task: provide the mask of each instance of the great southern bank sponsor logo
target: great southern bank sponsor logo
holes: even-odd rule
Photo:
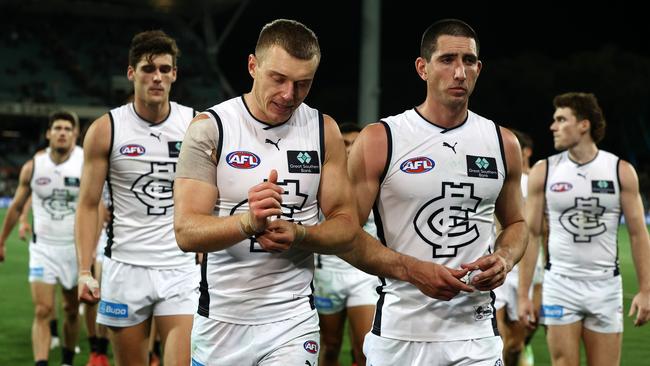
[[[245,151],[236,151],[229,153],[226,157],[226,162],[231,166],[238,169],[251,169],[256,167],[260,164],[261,160],[257,155],[251,152]]]
[[[565,182],[558,182],[551,185],[550,190],[553,192],[565,192],[570,191],[573,187],[571,183]]]
[[[406,173],[411,174],[415,174],[424,173],[429,171],[433,169],[435,165],[434,161],[427,157],[421,156],[419,157],[410,158],[400,164],[400,170]]]
[[[129,145],[125,145],[120,148],[120,154],[133,157],[134,156],[139,156],[143,155],[146,151],[146,150],[143,146],[136,144],[127,144]]]
[[[128,306],[125,304],[114,303],[102,300],[101,300],[99,304],[99,313],[105,316],[115,318],[128,318]]]

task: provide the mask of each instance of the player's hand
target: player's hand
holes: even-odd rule
[[[78,276],[78,297],[80,301],[89,304],[94,304],[98,302],[100,298],[100,290],[98,281],[93,277],[91,271],[81,271]]]
[[[518,314],[519,322],[528,329],[531,330],[535,329],[537,326],[537,316],[536,311],[534,308],[534,304],[528,296],[519,296],[517,302],[517,310]]]
[[[24,241],[28,240],[29,235],[32,231],[31,225],[27,222],[23,221],[21,221],[19,227],[19,238]]]
[[[268,223],[265,231],[262,235],[258,235],[257,238],[258,243],[266,250],[272,252],[282,252],[288,250],[292,245],[296,239],[297,235],[297,224],[280,219],[278,219]]]
[[[497,252],[492,254],[483,256],[471,263],[461,264],[461,268],[471,271],[479,270],[482,272],[472,276],[470,285],[474,286],[477,290],[484,291],[488,291],[500,286],[504,283],[507,274],[513,266],[508,264],[507,260]]]
[[[1,245],[0,243],[0,262],[4,262],[5,256],[5,246],[3,242]]]
[[[280,216],[282,213],[282,208],[281,206],[282,200],[281,196],[284,191],[281,187],[276,184],[278,176],[277,172],[274,168],[270,173],[268,181],[256,185],[249,189],[248,193],[249,213],[250,224],[254,233],[263,233],[267,226],[267,217]]]
[[[632,317],[636,312],[636,318],[634,322],[634,326],[642,326],[650,320],[650,291],[641,291],[636,294],[632,301],[630,309],[628,316]]]
[[[434,263],[416,260],[415,260],[407,266],[409,282],[416,286],[423,294],[433,298],[445,301],[449,301],[462,291],[469,292],[473,292],[472,288],[460,280],[467,274],[468,270],[466,269],[459,270],[450,268]]]

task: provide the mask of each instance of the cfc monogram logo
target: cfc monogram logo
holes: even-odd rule
[[[166,215],[167,209],[173,206],[173,180],[176,164],[171,162],[167,163],[151,162],[151,171],[141,176],[136,180],[131,188],[137,199],[147,206],[147,215]]]
[[[414,220],[415,230],[422,239],[433,247],[433,257],[455,257],[459,248],[472,243],[480,236],[477,227],[468,220],[470,212],[475,212],[482,198],[474,196],[474,185],[470,183],[455,184],[450,182],[443,182],[442,187],[442,195],[431,200],[419,209]]]
[[[53,189],[52,195],[43,200],[42,204],[45,209],[51,216],[51,220],[62,220],[66,216],[75,214],[75,197],[66,189]]]
[[[560,223],[565,230],[573,235],[575,243],[586,243],[590,242],[592,237],[604,233],[607,229],[604,223],[599,222],[599,218],[604,214],[605,207],[599,205],[599,199],[595,197],[587,198],[576,197],[575,201],[575,205],[562,213],[560,217]]]

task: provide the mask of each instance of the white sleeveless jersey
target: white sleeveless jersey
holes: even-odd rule
[[[74,226],[83,160],[83,149],[76,145],[67,160],[57,165],[50,158],[51,149],[48,147],[44,153],[36,155],[33,160],[33,171],[30,185],[32,192],[33,230],[32,242],[53,245],[74,246]]]
[[[336,255],[332,255],[316,254],[316,264],[317,268],[321,268],[329,271],[342,272],[354,272],[361,271]],[[376,225],[374,219],[373,213],[371,211],[368,219],[362,228],[373,237],[377,238],[377,232]]]
[[[194,114],[192,109],[170,101],[170,113],[166,120],[158,124],[152,124],[138,116],[132,102],[112,110],[109,114],[112,126],[112,141],[108,176],[107,178],[110,195],[112,219],[107,229],[109,239],[106,246],[105,255],[113,260],[139,266],[146,266],[154,268],[172,268],[195,265],[195,255],[191,253],[183,253],[176,243],[173,225],[174,208],[173,203],[173,184],[181,142]]]
[[[549,261],[545,267],[551,271],[569,277],[594,279],[618,275],[617,240],[618,227],[621,214],[620,195],[620,183],[618,175],[619,157],[600,149],[596,157],[590,162],[583,164],[577,164],[570,159],[567,151],[552,156],[547,159],[547,176],[545,186],[545,194],[549,223]]]
[[[215,215],[226,216],[242,213],[248,210],[247,198],[249,188],[268,179],[270,171],[275,168],[278,172],[278,185],[284,188],[282,219],[310,226],[318,223],[318,194],[324,151],[323,115],[303,103],[286,122],[276,126],[271,126],[253,118],[242,97],[228,100],[209,109],[209,114],[216,124],[219,132],[219,157],[217,167],[219,198],[215,208]],[[246,239],[224,250],[209,253],[203,263],[198,314],[217,320],[240,324],[260,324],[273,322],[315,310],[312,292],[314,257],[311,252],[294,249],[281,253],[271,253],[264,251],[254,239]]]
[[[506,173],[505,161],[500,131],[495,123],[469,111],[467,120],[457,128],[445,129],[425,120],[414,108],[399,115],[384,119],[388,137],[388,161],[374,208],[379,238],[390,249],[459,270],[462,263],[469,263],[493,251],[495,236],[494,212],[496,200],[502,187]],[[493,292],[461,293],[449,302],[429,298],[408,282],[379,278],[382,283],[372,332],[379,336],[409,341],[452,341],[493,336],[497,335]]]

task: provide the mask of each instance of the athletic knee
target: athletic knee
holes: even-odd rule
[[[504,345],[505,351],[509,353],[520,352],[522,351],[525,345],[524,344],[524,340],[522,339],[514,339],[511,337],[504,342]]]
[[[63,306],[64,313],[67,320],[73,320],[73,321],[77,319],[79,315],[79,310],[78,305],[75,305],[67,303]]]
[[[52,305],[40,304],[36,304],[35,306],[34,313],[36,318],[40,320],[44,320],[48,321],[52,318],[53,314],[53,307]]]
[[[323,337],[321,340],[321,348],[320,352],[322,353],[324,358],[329,361],[337,360],[339,355],[342,343],[340,339],[334,338],[335,337],[329,338]]]

